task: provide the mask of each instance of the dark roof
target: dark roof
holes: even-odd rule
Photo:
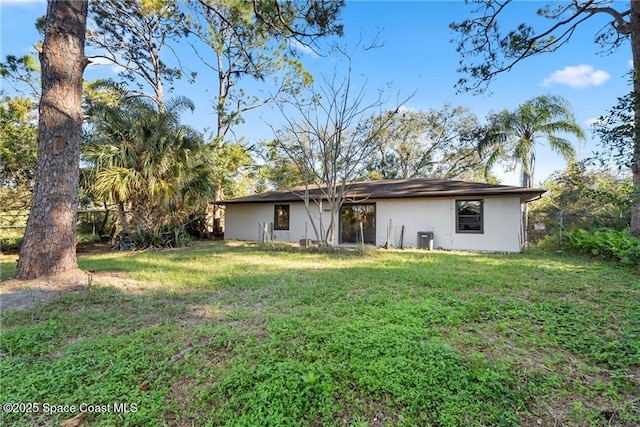
[[[543,194],[546,190],[538,188],[532,188],[461,181],[433,179],[429,178],[415,178],[411,179],[366,181],[356,182],[350,184],[347,193],[347,201],[361,201],[365,199],[431,198],[442,197],[467,197],[509,195],[518,195],[523,202],[532,200]],[[222,205],[248,203],[272,203],[295,202],[301,201],[301,197],[304,191],[304,187],[297,187],[290,190],[273,191],[216,202]],[[314,186],[309,186],[309,195],[311,199],[316,199],[322,196],[321,190]]]

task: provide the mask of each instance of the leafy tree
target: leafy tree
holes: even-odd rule
[[[165,60],[164,53],[168,48],[175,54],[169,43],[178,41],[187,34],[186,17],[175,0],[95,0],[90,3],[89,13],[90,27],[87,33],[87,44],[97,49],[97,53],[88,59],[94,61],[103,59],[122,68],[118,75],[125,80],[137,86],[136,94],[152,100],[160,111],[164,110],[165,91],[171,91],[171,85],[174,80],[183,77],[183,67],[170,67]],[[192,72],[191,77],[196,77]]]
[[[384,102],[381,91],[373,102],[366,102],[364,86],[358,89],[352,87],[351,74],[351,57],[342,51],[348,62],[348,70],[345,78],[341,80],[334,74],[332,79],[324,78],[322,85],[311,89],[310,101],[305,102],[301,99],[294,99],[293,106],[297,111],[300,120],[294,119],[291,114],[280,107],[286,122],[285,128],[275,132],[274,146],[276,158],[284,158],[296,166],[305,184],[298,192],[305,205],[310,222],[317,240],[330,245],[335,243],[338,215],[347,195],[351,183],[361,177],[366,167],[367,161],[375,149],[375,140],[392,122],[393,118],[398,112],[399,105],[395,110],[369,115],[372,110],[381,108]],[[322,195],[317,198],[310,198],[309,189],[317,189]],[[329,210],[329,224],[323,224],[322,212]]]
[[[300,2],[276,0],[259,1],[199,0],[190,0],[188,4],[192,14],[191,30],[214,51],[212,60],[194,45],[194,50],[217,76],[214,108],[217,118],[213,141],[219,152],[217,158],[221,156],[235,125],[242,123],[242,114],[270,103],[280,102],[297,93],[312,82],[310,74],[304,70],[293,47],[295,43],[313,43],[317,38],[332,34],[342,34],[342,27],[336,23],[343,1],[328,1]],[[248,93],[243,90],[241,83],[243,79],[266,80],[273,86],[270,92],[261,96],[255,93]],[[221,175],[216,184],[216,200],[224,200],[225,178]],[[214,212],[216,222],[220,220],[221,213],[217,208]]]
[[[76,246],[80,144],[82,128],[82,77],[85,66],[84,48],[87,8],[87,0],[80,0],[71,2],[50,0],[47,9],[45,35],[41,53],[42,75],[42,92],[39,111],[37,164],[31,208],[18,262],[16,277],[20,279],[29,279],[77,269]]]
[[[479,144],[479,151],[489,153],[487,164],[488,170],[498,162],[506,160],[512,167],[519,166],[522,172],[521,185],[530,188],[533,184],[533,176],[535,167],[536,145],[542,140],[546,140],[549,147],[564,157],[568,161],[575,159],[575,150],[570,141],[558,135],[570,134],[580,139],[585,139],[585,133],[576,122],[569,104],[564,98],[556,96],[540,96],[526,101],[512,111],[505,110],[498,113],[490,114],[484,134]]]
[[[192,129],[179,123],[179,113],[185,109],[193,109],[193,104],[185,98],[175,98],[166,103],[164,112],[157,112],[152,104],[134,98],[119,106],[95,105],[89,110],[93,129],[84,151],[88,162],[93,166],[85,175],[84,183],[95,197],[118,204],[119,217],[123,233],[129,234],[129,222],[124,209],[130,206],[137,233],[150,232],[157,235],[162,228],[179,229],[193,212],[204,208],[212,196],[212,176],[210,152],[204,144],[201,136]]]
[[[259,183],[266,192],[269,189],[284,190],[304,185],[305,180],[302,172],[288,156],[282,156],[278,148],[278,140],[265,142],[263,145],[263,151],[261,155],[265,162],[259,169],[258,173],[260,177]]]
[[[15,225],[21,223],[28,213],[32,186],[36,168],[37,144],[36,106],[30,99],[22,97],[4,97],[0,103],[0,161],[0,197],[1,202],[0,211],[4,218],[3,225]]]
[[[560,154],[569,162],[575,159],[575,150],[569,140],[557,135],[565,133],[574,135],[581,140],[586,137],[580,126],[576,123],[569,104],[564,98],[555,96],[541,96],[529,100],[519,106],[513,111],[506,110],[490,115],[485,133],[478,146],[480,152],[489,152],[486,168],[490,170],[498,161],[506,159],[513,167],[519,166],[522,172],[521,185],[525,187],[532,187],[535,164],[536,146],[540,139],[545,139],[550,148]],[[527,204],[523,206],[524,240],[527,244],[527,233],[528,223]]]
[[[543,28],[535,28],[530,22],[524,22],[511,29],[504,30],[500,25],[502,18],[510,8],[518,3],[511,0],[474,0],[468,2],[474,4],[473,17],[459,22],[450,24],[451,28],[459,33],[458,50],[462,57],[462,64],[459,71],[465,74],[458,82],[458,87],[464,90],[484,91],[492,80],[502,73],[507,72],[528,57],[554,52],[569,42],[580,25],[588,20],[604,17],[609,20],[606,26],[595,35],[595,42],[601,45],[603,49],[616,49],[629,40],[633,62],[634,75],[633,82],[633,93],[640,94],[640,79],[638,75],[640,68],[640,1],[614,2],[606,0],[591,0],[550,3],[538,9],[536,13],[546,24]],[[626,140],[632,147],[629,162],[634,177],[633,181],[638,193],[640,193],[640,139],[637,134],[640,129],[640,105],[634,104],[633,137]],[[632,210],[631,233],[640,237],[640,197]]]
[[[232,197],[246,195],[248,190],[247,186],[250,185],[251,177],[254,167],[254,161],[249,150],[239,143],[229,143],[220,148],[212,147],[213,154],[214,182],[220,182],[224,183],[224,194],[228,194]]]
[[[4,97],[0,103],[0,133],[2,137],[0,148],[0,177],[2,186],[11,188],[20,187],[30,187],[35,174],[37,153],[37,144],[36,105],[30,99],[22,97]]]
[[[640,159],[640,144],[638,140],[640,136],[639,123],[636,119],[636,112],[640,103],[637,92],[632,92],[618,99],[618,104],[612,108],[607,116],[600,117],[594,125],[594,132],[600,139],[604,152],[595,153],[593,160],[598,162],[602,165],[608,165],[612,163],[620,167],[628,167],[633,171],[635,166]],[[638,210],[640,202],[640,174],[633,173],[634,191],[629,195],[629,199],[633,206],[631,217],[631,231],[640,238],[640,232],[637,231],[638,225],[635,221],[640,221]]]
[[[476,117],[465,107],[454,107],[447,104],[440,110],[430,110],[426,112],[412,111],[405,111],[395,115],[389,124],[375,138],[376,152],[368,167],[368,177],[375,179],[410,178],[419,176],[446,179],[466,179],[479,180],[483,179],[484,162],[476,147],[476,139],[480,127]]]
[[[597,160],[603,164],[614,164],[620,167],[631,167],[640,157],[640,144],[635,144],[633,140],[640,137],[640,132],[636,129],[635,112],[640,102],[636,93],[632,92],[618,99],[618,104],[611,109],[606,116],[602,116],[594,123],[593,128],[595,133],[599,138],[604,151],[596,153],[593,160]]]
[[[583,163],[571,163],[567,169],[553,174],[542,184],[547,191],[540,199],[530,204],[529,218],[532,223],[545,223],[545,234],[559,232],[561,225],[566,228],[575,227],[589,229],[600,227],[607,227],[619,229],[628,227],[631,213],[633,187],[631,178],[615,174],[606,169],[590,169]]]

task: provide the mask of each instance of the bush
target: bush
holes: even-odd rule
[[[4,250],[5,251],[15,251],[19,250],[22,243],[23,237],[21,236],[0,236],[0,252]]]
[[[622,263],[622,264],[640,267],[640,240],[632,236],[628,230],[618,231],[604,228],[590,231],[582,229],[574,229],[566,234],[566,249],[572,252],[586,255]]]
[[[133,234],[132,239],[133,246],[137,249],[164,248],[184,247],[189,246],[191,239],[183,226],[175,228],[171,227],[162,227],[152,230],[142,230],[139,232]]]

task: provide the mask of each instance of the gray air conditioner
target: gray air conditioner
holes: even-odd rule
[[[419,249],[424,249],[433,250],[434,235],[434,231],[423,231],[417,233],[417,241],[418,245],[417,245]]]

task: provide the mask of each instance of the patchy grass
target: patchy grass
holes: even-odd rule
[[[211,425],[355,426],[640,425],[640,278],[632,269],[574,257],[535,254],[513,255],[404,251],[374,251],[330,254],[264,250],[254,246],[217,243],[185,250],[138,253],[112,253],[80,257],[81,269],[124,272],[136,286],[113,286],[97,283],[83,291],[66,294],[34,310],[2,312],[0,402],[40,403],[38,413],[1,413],[0,424],[50,425],[77,415],[79,404],[97,405],[84,421],[92,425]],[[75,411],[60,414],[44,413],[44,405],[76,405]],[[1,258],[3,276],[10,273],[7,258]],[[128,403],[129,412],[115,412],[116,404]]]

